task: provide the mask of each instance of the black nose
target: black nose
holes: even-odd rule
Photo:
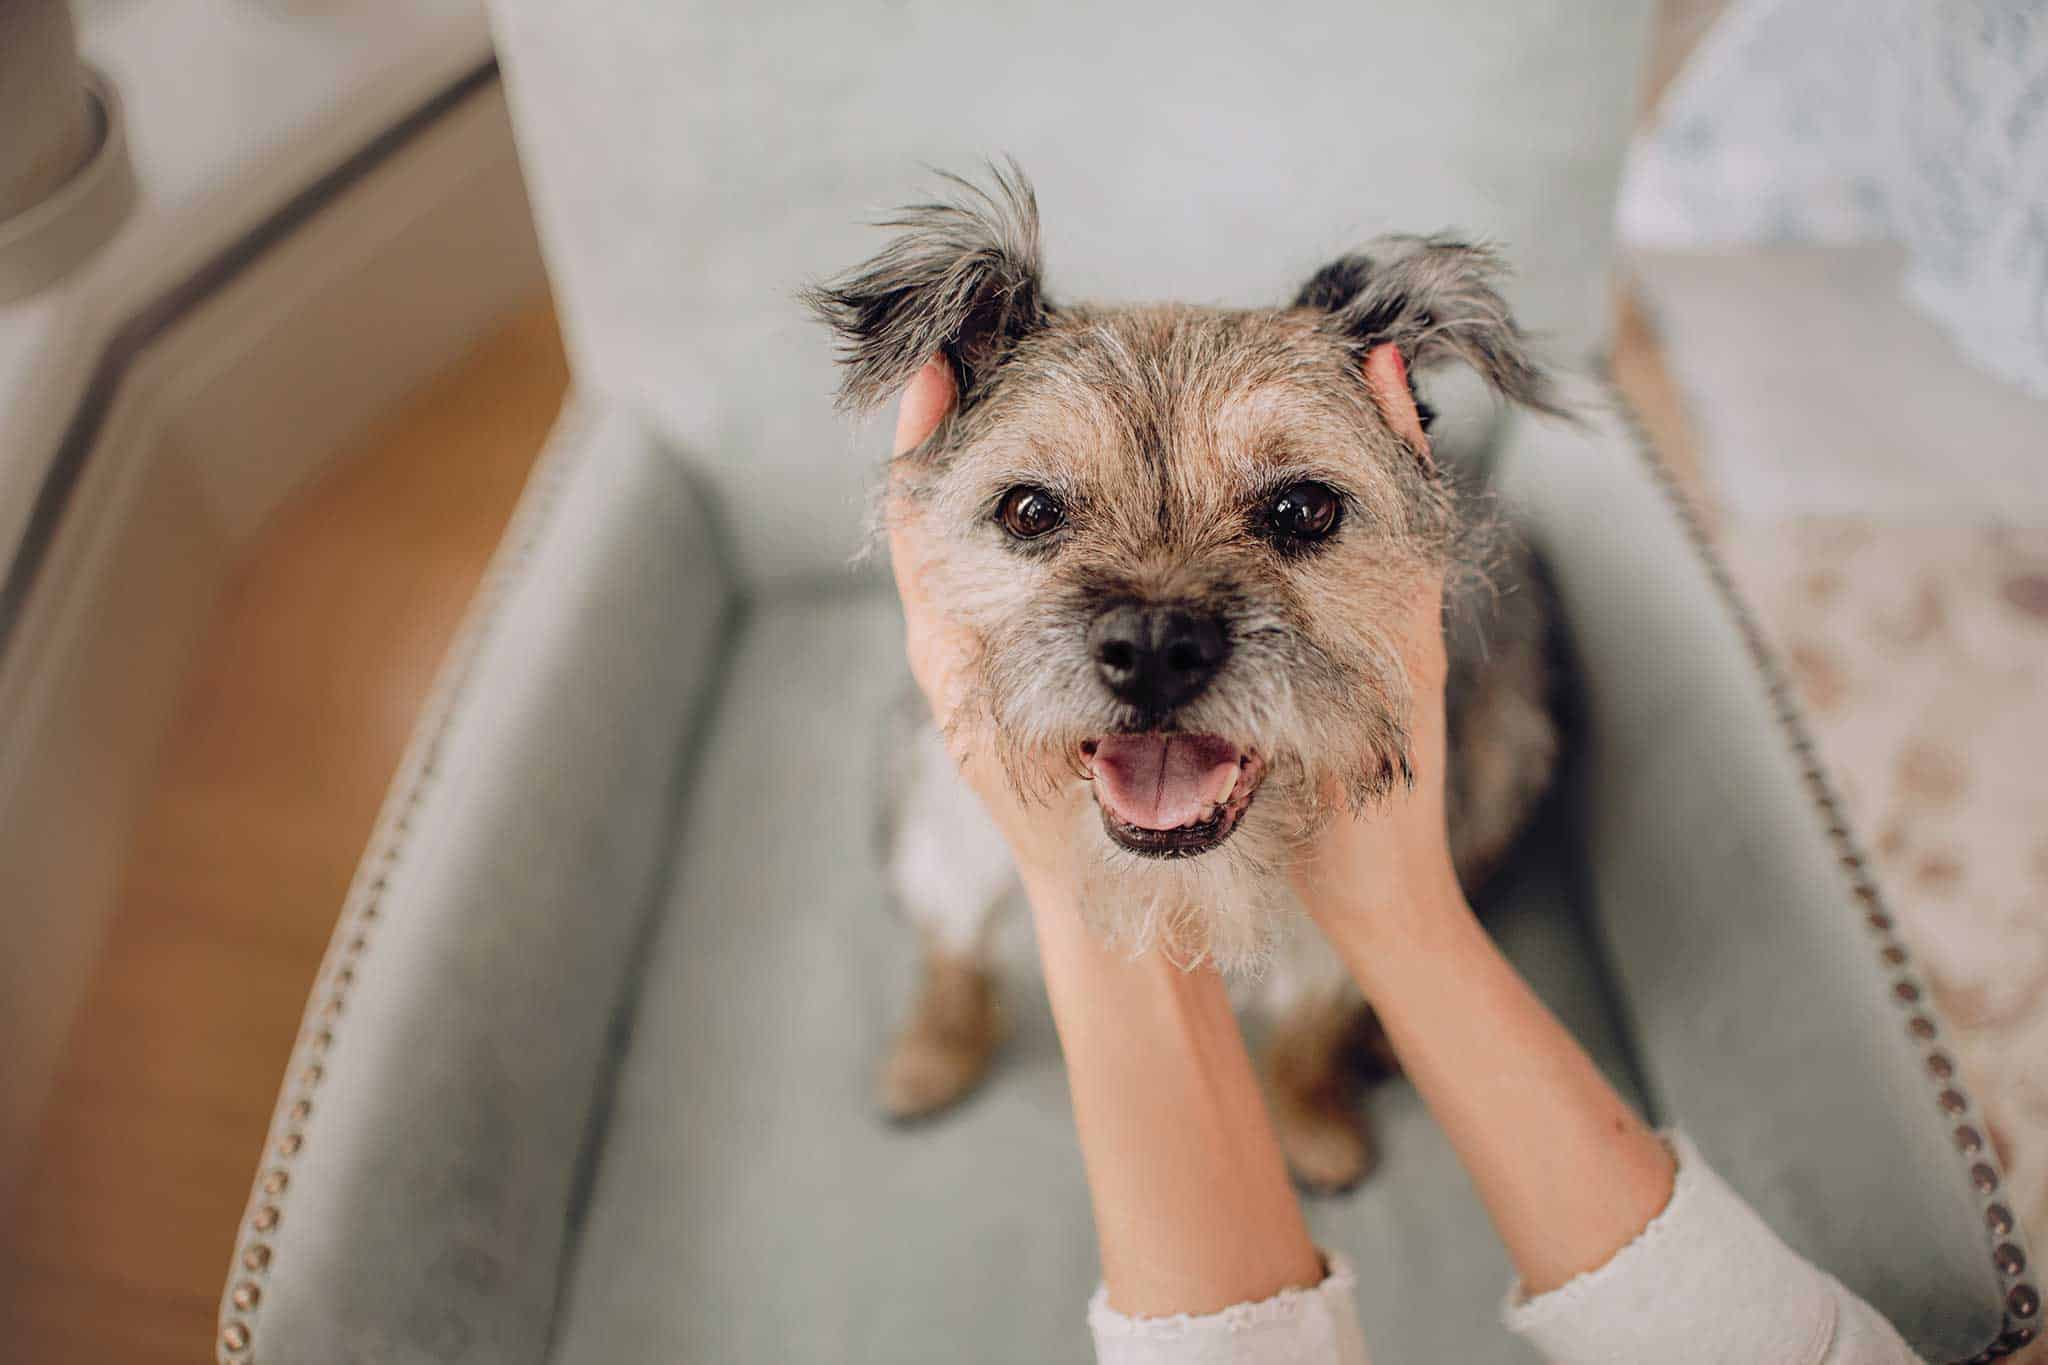
[[[1113,694],[1126,703],[1158,714],[1198,697],[1217,672],[1228,654],[1228,641],[1217,619],[1176,604],[1144,605],[1124,601],[1101,611],[1091,626],[1087,642],[1099,675]]]

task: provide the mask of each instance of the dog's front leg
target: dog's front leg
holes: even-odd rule
[[[934,1114],[969,1094],[982,1079],[1005,1032],[989,961],[994,924],[1015,883],[1013,863],[1000,833],[960,775],[934,726],[924,719],[906,728],[896,801],[885,836],[886,876],[895,898],[920,934],[920,983],[913,1003],[876,1077],[878,1104],[889,1117],[904,1122]]]

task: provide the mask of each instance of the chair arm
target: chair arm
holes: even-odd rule
[[[539,1361],[546,1349],[561,1272],[602,1107],[599,1090],[628,978],[663,872],[665,840],[690,736],[712,697],[730,615],[728,582],[686,469],[624,416],[573,397],[556,428],[413,740],[347,899],[311,998],[240,1232],[220,1315],[222,1361]]]
[[[1583,385],[1588,427],[1522,421],[1507,437],[1496,483],[1554,573],[1585,693],[1589,896],[1660,1120],[1685,1127],[1709,1160],[1792,1246],[1884,1312],[1928,1361],[1969,1359],[1999,1339],[2009,1305],[2037,1306],[1993,1260],[1999,1245],[2025,1246],[2000,1197],[2001,1172],[1953,1067],[1944,1027],[1897,939],[1797,712],[1791,691],[1713,552],[1659,466],[1604,393]]]

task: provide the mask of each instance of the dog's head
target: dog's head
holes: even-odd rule
[[[1389,239],[1317,271],[1287,307],[1244,311],[1174,305],[1107,308],[1055,306],[1042,290],[1035,199],[1014,166],[986,191],[956,179],[954,200],[910,208],[888,224],[901,232],[878,256],[806,296],[842,339],[845,405],[866,409],[897,393],[934,354],[950,364],[960,397],[955,412],[893,471],[937,554],[923,569],[933,592],[978,648],[977,687],[958,724],[975,727],[1021,792],[1043,793],[1078,776],[1091,780],[1105,859],[1140,902],[1134,933],[1170,932],[1184,949],[1230,955],[1195,907],[1267,876],[1324,812],[1326,792],[1366,803],[1408,773],[1408,690],[1390,630],[1394,608],[1424,573],[1443,574],[1458,545],[1460,514],[1432,459],[1408,370],[1463,359],[1509,398],[1547,409],[1549,393],[1493,283],[1500,265],[1489,251],[1443,239]]]

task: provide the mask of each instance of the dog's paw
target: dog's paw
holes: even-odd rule
[[[1377,1159],[1361,1111],[1336,1105],[1297,1103],[1282,1099],[1275,1103],[1273,1117],[1278,1140],[1292,1176],[1305,1192],[1317,1195],[1334,1195],[1351,1191],[1369,1175]]]
[[[1351,992],[1313,994],[1294,1003],[1278,1021],[1266,1056],[1266,1081],[1276,1135],[1295,1181],[1307,1192],[1330,1195],[1347,1191],[1366,1179],[1375,1161],[1363,1100],[1368,1081],[1383,1070],[1382,1053],[1390,1054],[1372,1011]]]
[[[883,1113],[894,1122],[909,1122],[935,1115],[967,1097],[985,1076],[1006,1031],[991,976],[977,964],[929,953],[924,962],[924,981],[915,1008],[885,1058],[877,1076],[876,1101]]]

